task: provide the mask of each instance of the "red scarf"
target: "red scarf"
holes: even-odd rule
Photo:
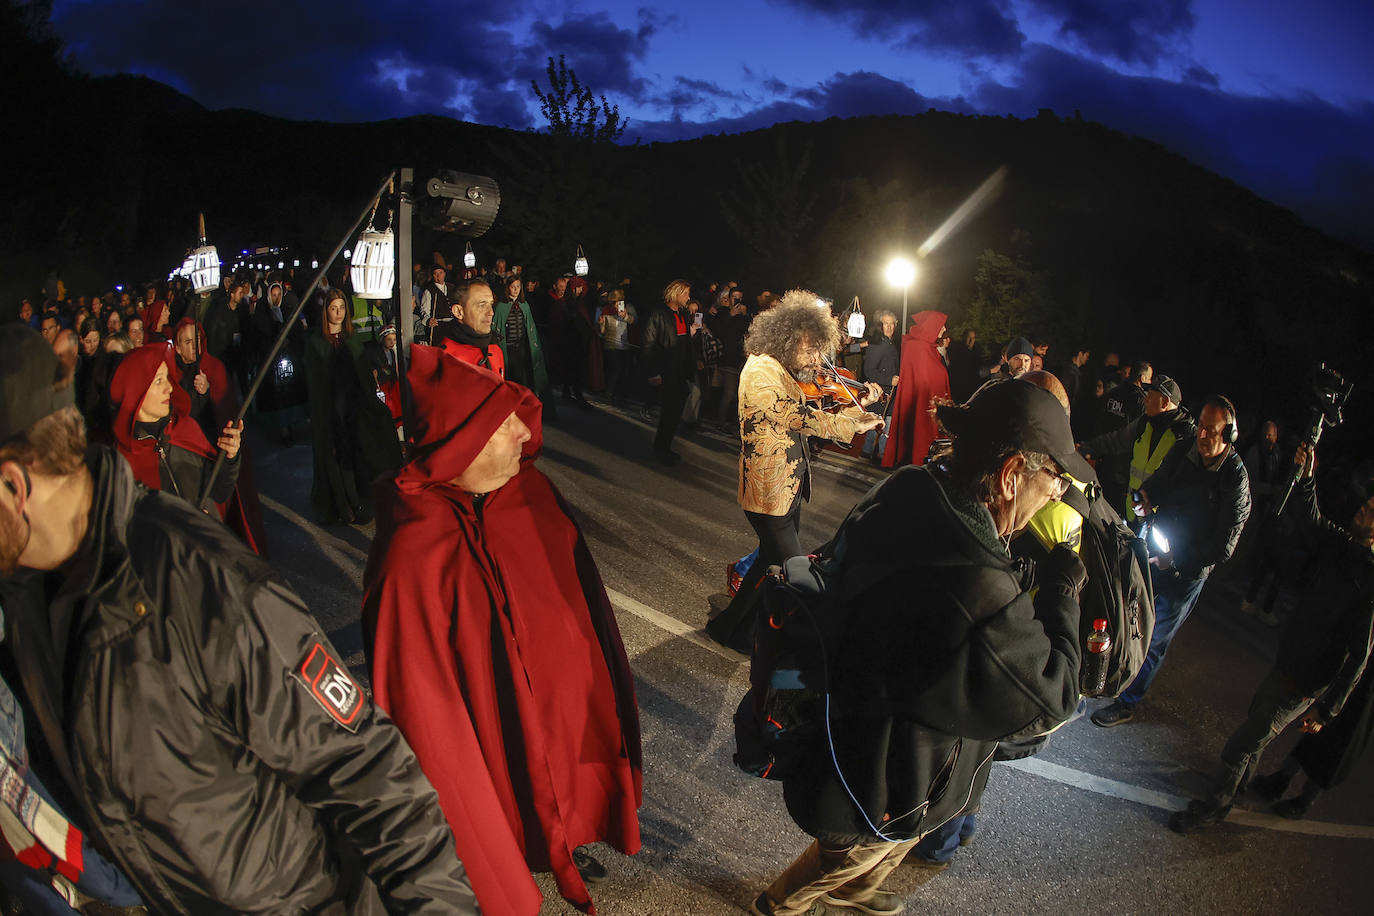
[[[378,527],[365,575],[364,638],[376,700],[399,725],[439,795],[478,900],[487,916],[534,916],[541,897],[528,871],[552,870],[561,895],[587,913],[595,910],[570,855],[575,847],[601,839],[629,854],[640,848],[637,812],[642,796],[639,725],[630,670],[604,587],[583,538],[555,487],[532,465],[542,443],[539,402],[528,390],[428,347],[414,347],[410,377],[415,397],[417,458],[375,486]],[[512,411],[531,429],[519,474],[479,501],[449,482],[466,468]],[[442,563],[415,563],[416,556],[445,557]]]

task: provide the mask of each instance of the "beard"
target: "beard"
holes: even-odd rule
[[[817,375],[817,370],[812,367],[804,367],[793,370],[794,378],[800,383],[814,383]]]
[[[9,578],[17,569],[19,560],[27,546],[31,532],[26,522],[22,522],[19,515],[8,509],[0,509],[0,578]]]

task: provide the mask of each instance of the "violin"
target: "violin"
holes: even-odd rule
[[[853,373],[844,367],[823,369],[817,372],[812,382],[799,382],[804,398],[821,406],[825,409],[840,409],[850,406],[858,406],[862,397],[866,394],[866,388],[862,385],[858,384]]]

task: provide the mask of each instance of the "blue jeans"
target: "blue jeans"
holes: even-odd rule
[[[1206,575],[1182,585],[1156,573],[1151,575],[1155,590],[1155,623],[1145,661],[1136,677],[1117,702],[1132,708],[1141,701],[1153,681],[1173,639],[1196,605],[1206,580]],[[1167,586],[1165,591],[1159,591],[1161,585]]]
[[[961,841],[974,835],[977,829],[976,814],[971,813],[957,816],[921,839],[909,854],[924,860],[938,863],[951,861],[958,850]]]

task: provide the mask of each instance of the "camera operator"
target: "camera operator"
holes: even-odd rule
[[[1053,394],[1025,382],[1009,381],[985,388],[965,406],[940,407],[939,418],[956,436],[951,451],[891,475],[856,506],[831,543],[843,546],[843,561],[833,581],[845,630],[829,641],[829,729],[783,781],[789,815],[817,840],[751,904],[756,916],[802,916],[819,902],[875,914],[899,913],[903,902],[880,885],[918,841],[961,813],[978,808],[998,739],[1051,728],[1071,716],[1079,699],[1079,594],[1087,574],[1074,551],[1060,545],[1039,568],[1011,559],[1004,541],[1070,485],[1065,473],[1091,481],[1093,472],[1074,450],[1068,416]]]
[[[1207,796],[1170,817],[1169,827],[1184,834],[1225,820],[1235,796],[1243,791],[1267,745],[1300,716],[1303,733],[1315,734],[1337,717],[1364,672],[1374,634],[1374,503],[1374,481],[1367,481],[1358,489],[1361,500],[1344,530],[1323,517],[1317,506],[1313,479],[1314,452],[1300,444],[1294,462],[1303,466],[1302,479],[1295,491],[1296,501],[1286,512],[1298,518],[1297,536],[1310,550],[1318,565],[1301,608],[1292,617],[1281,639],[1275,664],[1258,687],[1244,722],[1229,738],[1220,754],[1225,769]]]
[[[1162,552],[1151,559],[1156,618],[1146,659],[1136,678],[1116,701],[1092,714],[1093,724],[1109,728],[1129,721],[1153,680],[1174,637],[1195,606],[1211,570],[1231,557],[1252,507],[1247,474],[1233,443],[1237,438],[1236,411],[1230,401],[1220,396],[1209,396],[1200,414],[1194,447],[1173,448],[1167,460],[1140,488],[1142,507],[1150,521],[1152,544]],[[1155,504],[1161,508],[1151,517]]]

